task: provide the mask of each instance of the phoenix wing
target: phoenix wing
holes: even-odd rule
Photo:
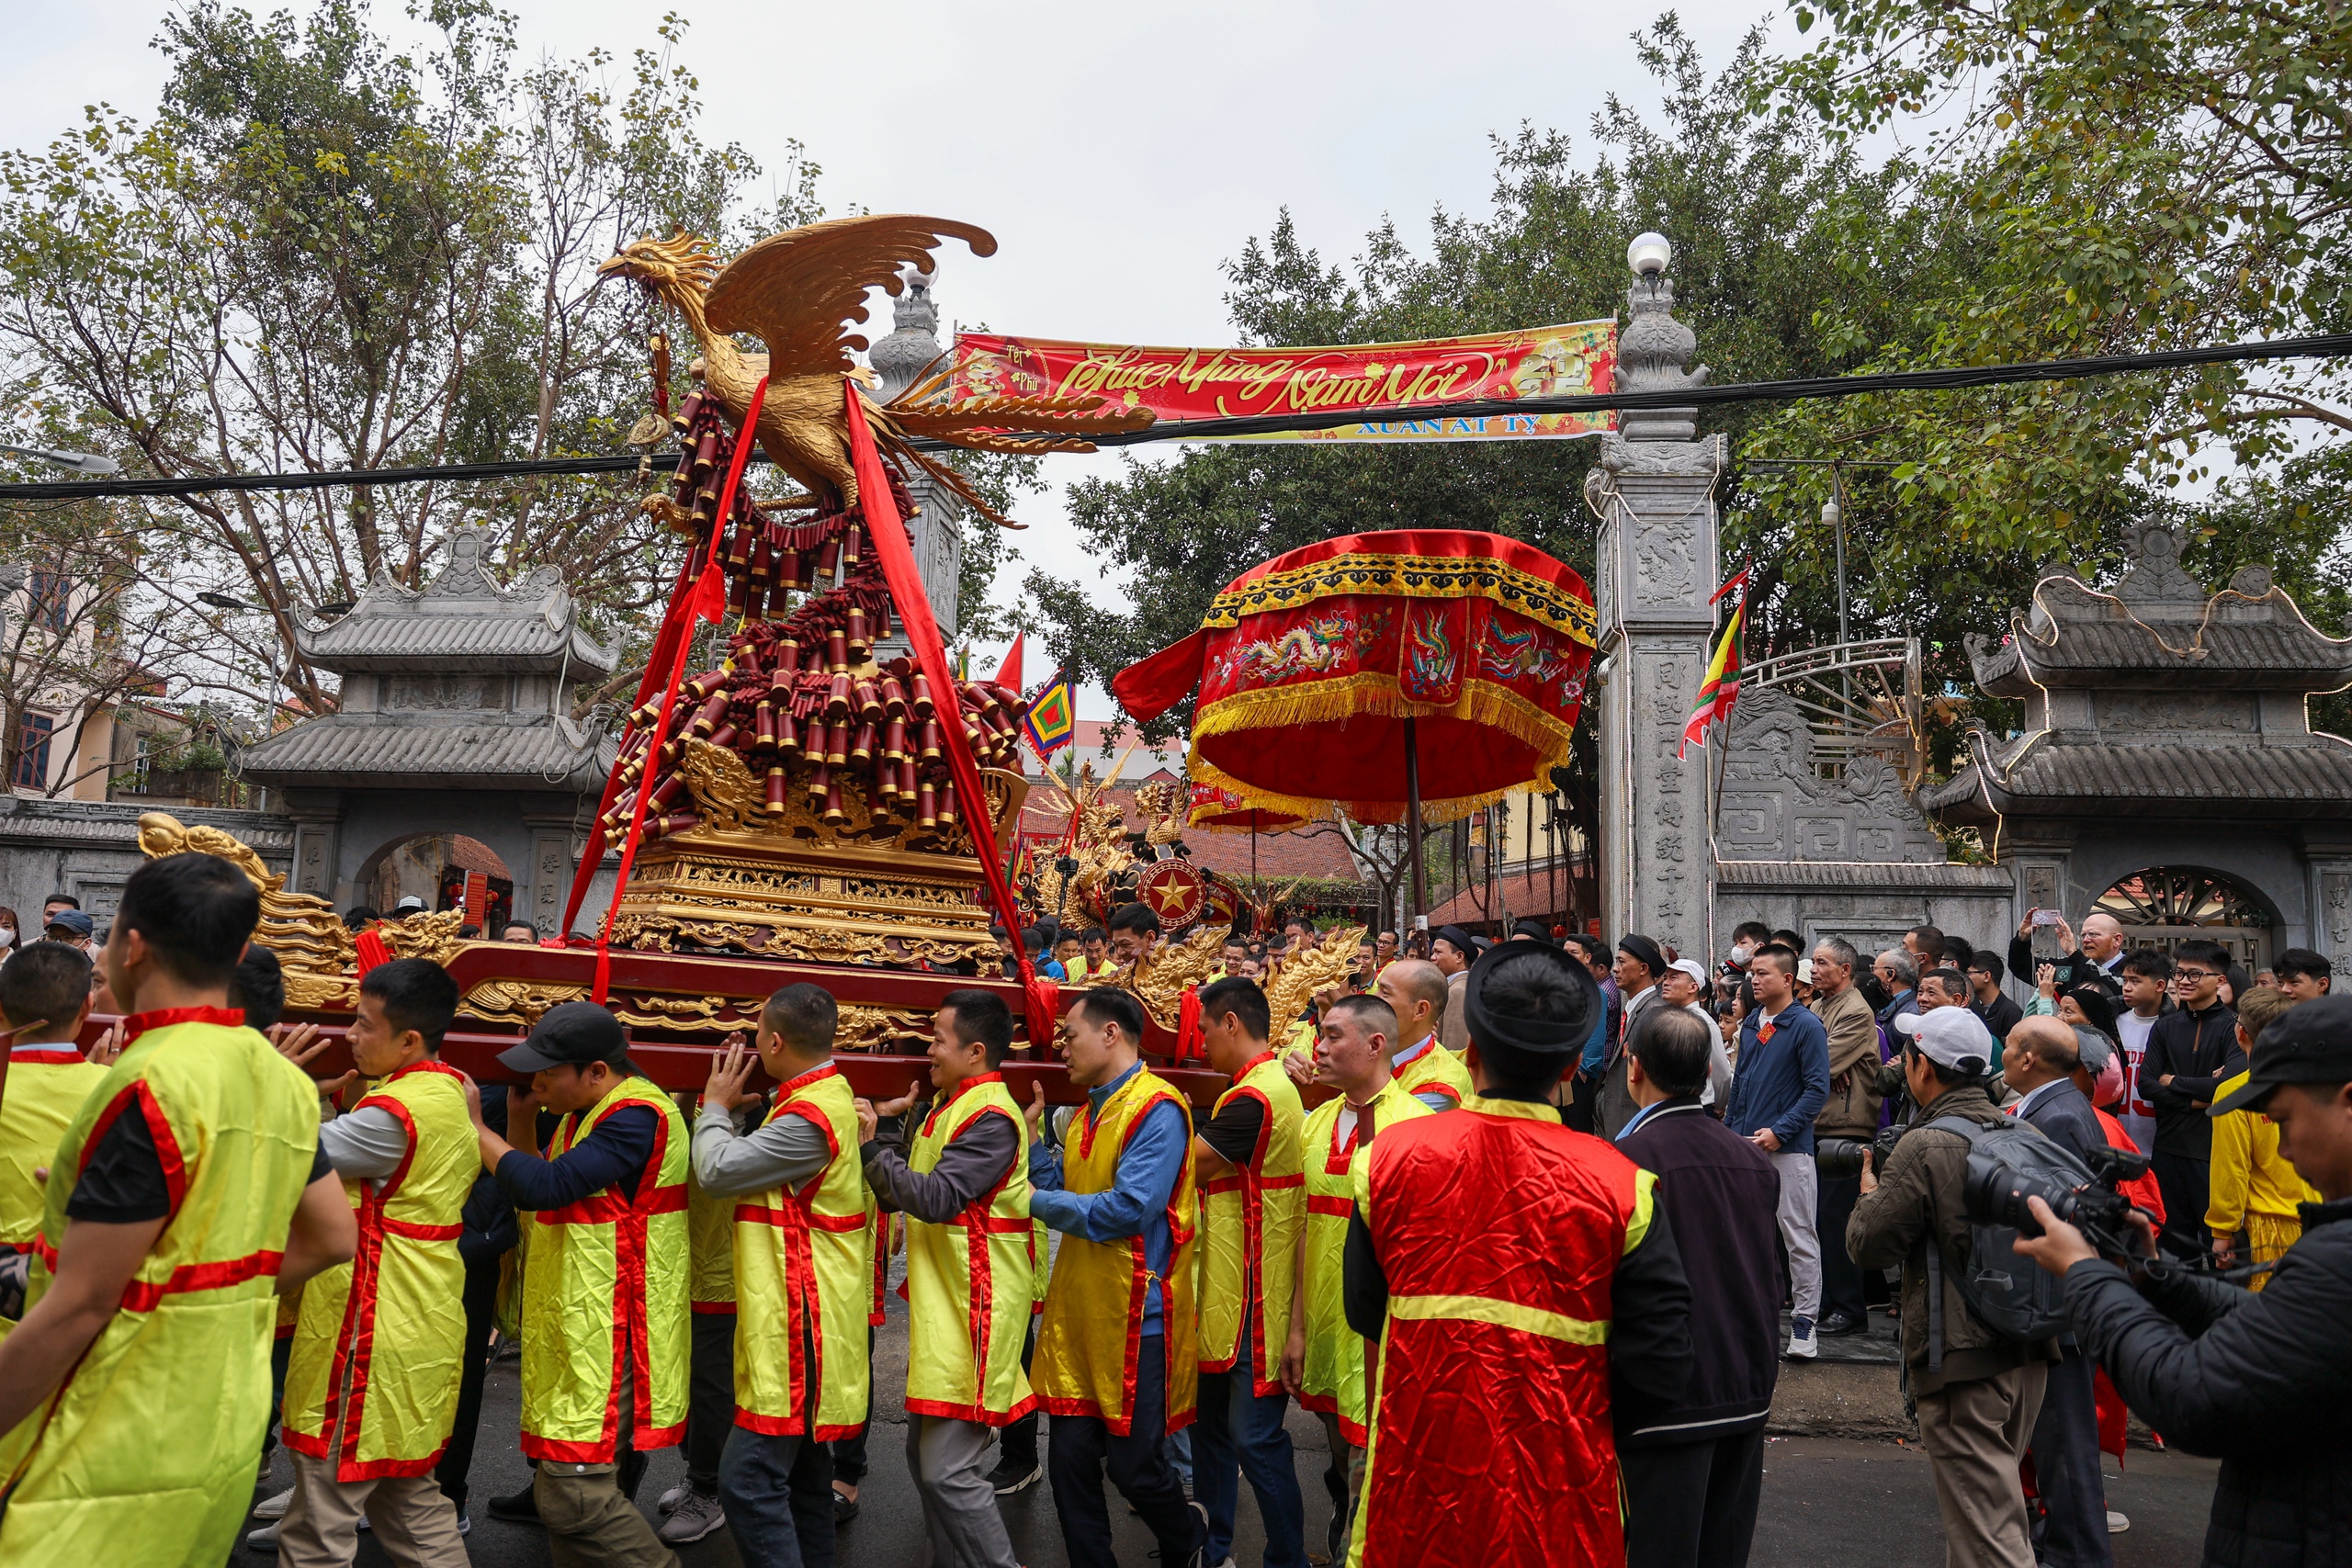
[[[774,377],[845,372],[853,368],[850,353],[869,346],[864,337],[844,332],[843,323],[867,321],[866,294],[877,285],[895,296],[904,290],[899,269],[909,265],[923,267],[944,236],[964,239],[983,258],[998,249],[994,236],[976,226],[929,217],[892,214],[840,219],[805,226],[762,241],[741,253],[712,282],[705,304],[709,326],[723,333],[749,332],[763,339],[770,351],[768,372]]]

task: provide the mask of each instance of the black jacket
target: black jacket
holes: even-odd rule
[[[2135,1414],[2188,1452],[2222,1457],[2202,1562],[2216,1568],[2309,1568],[2352,1563],[2352,1355],[2346,1351],[2345,1315],[2352,1298],[2352,1199],[2301,1207],[2305,1235],[2280,1260],[2265,1290],[2257,1294],[2160,1266],[2138,1291],[2120,1269],[2100,1259],[2077,1263],[2065,1277],[2066,1298],[2079,1334]]]
[[[2210,1159],[2212,1122],[2200,1107],[2215,1099],[2220,1082],[2245,1069],[2246,1062],[2237,1044],[2234,1011],[2220,1003],[2199,1014],[2183,1007],[2160,1016],[2152,1026],[2138,1077],[2139,1092],[2155,1109],[2157,1121],[2154,1152]],[[2159,1082],[2165,1074],[2176,1079],[2168,1086]]]
[[[2120,974],[2103,969],[2078,948],[2075,953],[2061,955],[2052,960],[2056,990],[2061,994],[2082,983],[2098,986],[2110,998],[2120,997]],[[2030,937],[2012,937],[2007,956],[2009,972],[2027,987],[2036,987],[2038,962],[2032,953]]]
[[[1780,1362],[1778,1305],[1786,1288],[1776,1219],[1780,1179],[1769,1157],[1753,1144],[1726,1130],[1691,1097],[1666,1102],[1653,1111],[1618,1145],[1620,1151],[1658,1177],[1654,1201],[1677,1239],[1690,1288],[1690,1373],[1681,1396],[1662,1407],[1620,1406],[1615,1413],[1619,1446],[1638,1447],[1713,1439],[1760,1427],[1768,1416]]]

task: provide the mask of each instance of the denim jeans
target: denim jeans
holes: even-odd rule
[[[1129,1435],[1114,1436],[1100,1417],[1053,1416],[1049,1425],[1046,1460],[1056,1510],[1071,1568],[1117,1568],[1102,1479],[1106,1466],[1113,1483],[1136,1510],[1159,1542],[1162,1565],[1185,1564],[1200,1543],[1198,1519],[1168,1461],[1165,1439],[1165,1349],[1162,1337],[1156,1333],[1141,1339]]]
[[[832,1568],[834,1558],[834,1514],[831,1460],[827,1445],[801,1436],[767,1436],[737,1427],[729,1433],[719,1466],[718,1496],[744,1568]]]
[[[1229,1371],[1199,1375],[1200,1407],[1194,1443],[1194,1496],[1207,1512],[1210,1526],[1205,1562],[1221,1563],[1229,1553],[1234,1532],[1240,1479],[1248,1476],[1266,1532],[1265,1568],[1305,1568],[1304,1506],[1284,1417],[1289,1396],[1282,1391],[1263,1397],[1254,1393],[1249,1335],[1245,1325],[1237,1362]]]

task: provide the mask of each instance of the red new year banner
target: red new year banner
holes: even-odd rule
[[[1464,337],[1369,345],[1246,349],[1164,348],[958,333],[950,397],[1091,395],[1148,408],[1163,422],[1330,412],[1336,419],[1331,429],[1213,439],[1277,442],[1454,441],[1501,438],[1571,438],[1615,428],[1613,412],[1521,414],[1394,422],[1349,420],[1379,409],[1451,401],[1606,392],[1614,389],[1617,325],[1613,321],[1596,321]]]

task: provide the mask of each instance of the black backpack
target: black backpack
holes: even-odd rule
[[[1971,1223],[1966,1271],[1954,1282],[1972,1313],[1988,1327],[2007,1338],[2029,1342],[2056,1337],[2072,1328],[2062,1281],[2012,1249],[2020,1233],[2012,1226]],[[1968,1164],[1973,1173],[1988,1163],[2000,1165],[2061,1188],[2075,1188],[2093,1180],[2093,1174],[2074,1154],[2020,1118],[2005,1118],[2003,1125],[1988,1126],[1957,1116],[1942,1116],[1920,1125],[1959,1134],[1969,1142]],[[1940,1373],[1943,1359],[1942,1248],[1931,1235],[1928,1248],[1928,1371]]]

